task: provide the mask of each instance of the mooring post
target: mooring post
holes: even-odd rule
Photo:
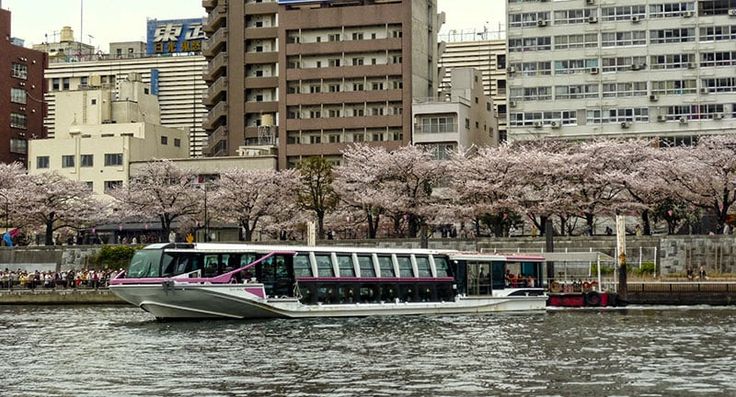
[[[554,233],[552,219],[547,219],[545,223],[545,232],[546,252],[554,252],[554,246],[553,237]],[[548,287],[551,283],[555,278],[555,269],[554,262],[550,261],[547,264],[547,279]]]

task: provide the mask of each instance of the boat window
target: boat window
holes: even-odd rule
[[[361,277],[376,277],[375,270],[373,264],[372,257],[369,255],[358,255],[358,259],[361,275]]]
[[[410,257],[406,256],[397,256],[397,261],[399,266],[400,276],[403,278],[414,277]]]
[[[449,264],[446,258],[445,257],[441,257],[435,256],[434,259],[436,269],[438,278],[439,277],[452,276],[450,269]]]
[[[294,271],[296,277],[312,277],[311,267],[309,262],[309,258],[307,254],[301,254],[303,255],[298,255],[294,257],[293,261]]]
[[[428,256],[415,256],[416,261],[419,275],[419,277],[432,277],[431,267]]]
[[[160,272],[159,266],[161,261],[162,251],[160,250],[152,250],[141,250],[135,253],[131,260],[127,273],[127,277],[133,278],[158,277]]]
[[[378,260],[381,273],[381,277],[395,277],[395,273],[392,261],[390,256],[378,256]]]
[[[219,262],[218,255],[214,254],[204,255],[204,263],[205,265],[203,271],[203,277],[211,277],[217,275],[217,270],[219,266]]]
[[[317,265],[318,271],[318,277],[334,277],[334,270],[332,265],[331,256],[330,254],[316,254],[315,257]]]
[[[171,253],[164,253],[162,261],[162,271],[161,273],[162,277],[168,277],[173,276],[176,266],[177,260],[176,262],[177,256]]]
[[[340,273],[340,277],[355,277],[355,271],[351,255],[337,255],[337,260]]]
[[[243,267],[255,261],[260,256],[253,253],[243,253],[245,254],[241,254],[240,262],[240,266],[238,267]]]

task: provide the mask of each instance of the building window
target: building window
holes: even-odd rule
[[[63,155],[62,158],[62,168],[70,168],[75,166],[75,156],[73,155]]]
[[[11,138],[10,141],[10,150],[12,153],[21,154],[27,154],[27,142],[25,139]]]
[[[177,147],[181,147],[181,139],[177,138],[175,138],[174,141],[174,146]]]
[[[70,78],[67,77],[62,79],[62,89],[65,90],[69,90],[70,88]]]
[[[496,68],[500,70],[505,69],[506,67],[506,55],[504,54],[500,54],[496,56]]]
[[[470,129],[470,121],[467,117],[465,120],[465,129]]]
[[[12,66],[12,77],[18,78],[21,79],[27,79],[27,74],[28,72],[27,65],[15,63],[13,63]]]
[[[83,154],[82,156],[81,154],[81,159],[80,163],[81,167],[93,167],[94,163],[94,156],[91,154]]]
[[[39,156],[37,157],[36,158],[36,168],[39,169],[48,169],[49,167],[50,162],[49,160],[49,156]]]
[[[120,180],[116,180],[114,181],[105,181],[104,184],[104,193],[108,193],[113,190],[122,186],[122,181]]]
[[[106,153],[105,156],[105,166],[119,166],[123,164],[123,154],[121,153]]]
[[[164,145],[168,145],[168,137],[166,136],[161,136],[161,144]]]
[[[89,190],[89,191],[93,191],[94,183],[91,181],[86,181],[84,182],[83,182]]]
[[[364,37],[363,33],[359,33],[359,32],[357,33],[353,33],[352,36],[352,40],[363,40],[364,38]]]
[[[60,85],[61,79],[57,78],[53,78],[52,81],[52,91],[57,91],[60,89]]]
[[[26,104],[27,102],[27,95],[25,90],[17,88],[11,88],[10,94],[11,98],[11,102],[21,104]]]
[[[27,127],[27,118],[25,114],[15,113],[11,113],[10,122],[10,128],[26,129]]]

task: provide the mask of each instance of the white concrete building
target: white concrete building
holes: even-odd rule
[[[485,94],[491,97],[495,111],[498,116],[499,128],[499,139],[505,142],[507,131],[506,116],[507,112],[506,89],[507,78],[506,67],[506,60],[507,52],[505,39],[487,39],[491,33],[495,36],[502,36],[505,32],[465,32],[457,33],[453,32],[441,35],[439,39],[443,41],[443,50],[439,63],[442,76],[440,92],[450,88],[452,70],[459,68],[474,68],[482,72]]]
[[[736,3],[732,0],[568,0],[548,1],[508,0],[508,69],[509,139],[532,139],[551,136],[578,139],[597,137],[661,137],[672,143],[690,143],[693,136],[736,132]]]
[[[114,89],[131,73],[139,73],[144,83],[151,85],[151,93],[157,94],[160,106],[161,126],[189,130],[188,144],[190,151],[189,155],[193,157],[201,156],[202,148],[208,141],[201,122],[206,118],[206,110],[202,102],[203,94],[206,89],[203,73],[207,65],[205,58],[199,55],[153,56],[140,57],[138,53],[133,58],[127,58],[127,52],[123,58],[117,59],[114,54],[112,59],[106,56],[98,60],[81,62],[51,64],[45,73],[49,89],[46,99],[48,106],[48,116],[45,123],[49,137],[54,137],[56,117],[61,113],[56,109],[56,95],[62,92],[83,88],[88,85],[91,76],[101,76],[101,84],[106,84]],[[110,48],[118,48],[112,43]]]
[[[28,159],[28,172],[32,174],[52,171],[56,171],[70,179],[87,183],[95,193],[104,194],[110,189],[127,183],[130,175],[129,164],[133,162],[148,161],[154,159],[186,157],[189,152],[187,132],[179,129],[163,127],[160,123],[157,97],[151,94],[149,86],[141,81],[139,75],[130,74],[126,80],[120,82],[117,89],[100,83],[100,76],[93,76],[82,89],[60,93],[57,97],[56,107],[61,116],[55,119],[56,134],[54,138],[29,141]]]
[[[482,73],[474,68],[457,68],[452,71],[451,86],[447,96],[437,99],[423,101],[415,99],[412,109],[413,126],[412,133],[412,140],[413,144],[433,147],[437,159],[446,158],[450,152],[456,151],[460,148],[467,149],[498,144],[498,122],[494,112],[492,99],[484,93]]]

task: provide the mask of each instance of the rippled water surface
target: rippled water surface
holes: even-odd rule
[[[57,307],[5,307],[0,307],[0,396],[93,395],[158,395],[162,396],[223,395],[270,396],[279,395],[312,396],[394,395],[409,396],[592,396],[736,396],[736,311],[731,309],[637,309],[598,311],[557,311],[548,313],[476,316],[413,317],[301,320],[187,322],[159,323],[140,310],[125,306]]]

